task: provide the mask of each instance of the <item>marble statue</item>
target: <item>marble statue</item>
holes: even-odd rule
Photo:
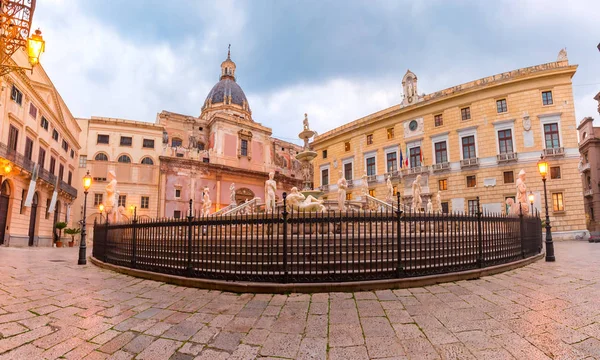
[[[212,205],[212,201],[210,199],[210,193],[209,189],[206,185],[203,190],[203,199],[202,212],[202,216],[207,216],[210,214],[210,210]]]
[[[408,93],[407,96],[412,97],[414,96],[414,91],[412,79],[409,79],[407,86]]]
[[[412,210],[417,212],[421,211],[422,203],[421,195],[422,191],[421,185],[420,183],[421,179],[421,175],[417,175],[417,176],[412,185],[412,193],[413,197],[412,204]]]
[[[391,180],[391,176],[388,175],[386,183],[386,200],[384,200],[388,203],[393,203],[393,193],[394,191],[393,186]]]
[[[361,194],[362,196],[366,196],[369,195],[368,177],[365,173],[362,177]]]
[[[435,202],[435,207],[437,210],[437,212],[441,214],[443,212],[441,200],[441,196],[439,190],[436,195]]]
[[[274,172],[269,172],[269,179],[265,183],[265,212],[271,212],[275,211],[276,206],[275,201],[277,185],[274,179]]]
[[[229,190],[230,190],[230,205],[237,205],[235,197],[236,197],[236,194],[235,183],[231,183]]]
[[[512,211],[513,215],[518,215],[522,212],[523,215],[527,215],[529,212],[529,205],[527,197],[527,189],[525,183],[525,172],[523,168],[518,174],[518,178],[516,182],[516,187],[517,191],[516,196],[516,200],[513,206]]]
[[[303,121],[303,129],[305,130],[309,130],[309,124],[306,112],[305,115],[304,113],[305,117]]]
[[[291,193],[287,195],[286,202],[288,210],[304,211],[309,212],[324,212],[326,209],[322,203],[323,201],[317,199],[311,195],[305,196],[304,194],[300,193],[296,186],[291,189]]]
[[[347,189],[348,188],[348,184],[342,171],[339,172],[340,177],[337,183],[338,189],[338,205],[339,211],[344,211],[346,210],[345,206]]]
[[[111,222],[116,222],[119,220],[118,205],[117,207],[118,202],[117,191],[116,192],[117,184],[116,175],[114,170],[108,171],[108,180],[109,182],[105,188],[107,194],[105,206],[105,210],[107,215],[107,219]]]
[[[427,213],[433,213],[433,205],[431,199],[432,198],[429,198],[427,203],[426,208]]]

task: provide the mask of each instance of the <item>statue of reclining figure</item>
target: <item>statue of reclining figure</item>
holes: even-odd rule
[[[326,209],[322,203],[323,201],[317,199],[311,195],[307,197],[298,191],[297,187],[293,187],[290,194],[288,195],[286,199],[288,211],[294,209],[292,210],[311,212],[324,212]]]

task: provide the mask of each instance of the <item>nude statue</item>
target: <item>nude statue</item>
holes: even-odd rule
[[[362,177],[361,193],[363,197],[369,195],[368,177],[365,173]]]
[[[309,124],[306,112],[305,115],[304,113],[305,117],[303,121],[303,126],[304,130],[309,130]]]
[[[274,179],[274,172],[269,172],[269,179],[265,183],[265,212],[271,212],[275,211],[276,206],[275,201],[277,185]]]
[[[417,175],[417,176],[412,185],[412,196],[413,194],[412,207],[413,211],[421,211],[422,203],[421,195],[422,191],[421,184],[420,185],[421,175]]]
[[[300,193],[297,187],[293,187],[289,195],[287,194],[286,203],[288,210],[304,211],[309,212],[324,212],[326,209],[322,203],[323,201],[317,199],[311,195],[305,196],[304,194]]]
[[[433,213],[433,205],[431,199],[432,198],[429,198],[427,203],[426,208],[427,213]]]
[[[236,194],[235,183],[231,183],[229,190],[230,190],[230,205],[237,205],[235,198]]]
[[[436,195],[435,203],[435,207],[437,210],[437,212],[441,214],[443,212],[442,208],[440,192],[438,191]]]
[[[108,180],[109,182],[105,188],[107,195],[105,209],[107,216],[108,220],[112,222],[116,222],[119,220],[118,205],[117,207],[118,200],[116,188],[117,186],[116,173],[112,170],[108,172]]]
[[[339,174],[340,177],[337,183],[338,189],[338,205],[339,211],[344,211],[346,210],[345,206],[348,184],[342,171],[340,171]]]
[[[516,195],[516,199],[513,210],[513,215],[521,215],[519,214],[527,215],[529,212],[529,207],[525,182],[525,172],[523,168],[518,174],[518,178],[516,182],[516,187],[517,191]]]
[[[210,214],[210,210],[212,205],[212,201],[210,199],[210,193],[209,189],[206,185],[203,190],[203,199],[202,212],[202,216],[207,216]]]
[[[386,183],[386,200],[384,200],[388,203],[393,203],[393,191],[394,193],[393,185],[391,181],[391,176],[388,175]]]

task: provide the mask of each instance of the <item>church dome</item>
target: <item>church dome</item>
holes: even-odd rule
[[[221,73],[220,80],[211,90],[207,96],[203,108],[209,105],[222,103],[227,104],[233,104],[238,105],[245,109],[249,109],[248,101],[244,92],[237,83],[235,77],[236,64],[230,59],[230,52],[229,50],[227,58],[221,65]]]

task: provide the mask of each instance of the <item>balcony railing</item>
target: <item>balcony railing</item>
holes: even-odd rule
[[[60,183],[60,189],[62,190],[74,198],[78,197],[77,196],[77,190],[73,187],[67,183],[61,180]]]
[[[324,192],[328,192],[329,190],[329,185],[323,185],[319,187],[320,190]]]
[[[28,159],[23,155],[14,150],[10,149],[6,144],[0,142],[0,157],[4,158],[12,162],[16,165],[24,169],[29,172],[32,172],[34,167],[34,162]]]
[[[471,167],[474,167],[479,165],[479,159],[477,158],[471,158],[467,159],[460,160],[461,168]]]
[[[432,166],[432,170],[435,172],[444,171],[450,169],[450,163],[448,162],[442,162],[444,163],[434,164]]]
[[[516,152],[509,152],[511,153],[506,153],[498,154],[497,156],[497,160],[499,163],[502,162],[506,162],[517,161],[518,157]]]
[[[580,172],[582,172],[590,170],[590,163],[588,162],[589,163],[582,164],[579,169]]]
[[[429,172],[429,166],[417,166],[419,167],[414,167],[406,169],[401,170],[402,176],[412,175],[415,174],[419,174]]]
[[[350,179],[352,180],[347,180],[348,188],[350,188],[354,187],[354,180]]]
[[[38,176],[43,180],[50,184],[55,185],[56,183],[57,176],[51,173],[47,170],[43,168],[40,167],[40,168],[38,172]]]
[[[369,175],[367,178],[367,182],[370,183],[378,182],[377,181],[377,175]]]
[[[585,189],[584,191],[584,195],[585,197],[589,197],[593,195],[593,189],[589,188],[590,189]]]
[[[394,170],[396,171],[391,171],[387,173],[385,173],[385,179],[387,179],[389,177],[396,178],[401,177],[401,171],[399,170]]]
[[[543,150],[544,156],[552,157],[563,156],[564,156],[564,147],[557,147],[553,148],[547,148]]]

